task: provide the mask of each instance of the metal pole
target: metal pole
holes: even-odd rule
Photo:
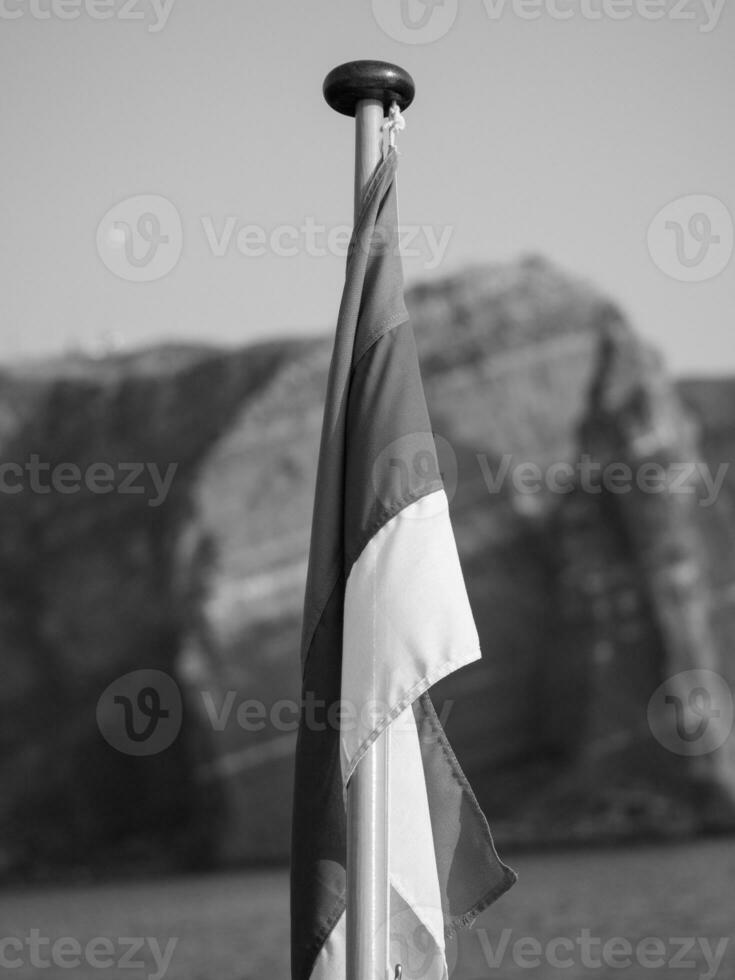
[[[390,734],[389,729],[371,745],[351,778],[347,791],[347,885],[346,908],[346,980],[385,980],[394,976],[389,964],[389,821]],[[381,158],[381,126],[388,109],[395,101],[402,110],[413,101],[414,85],[410,75],[402,69],[382,62],[360,61],[340,66],[329,73],[324,84],[324,94],[328,103],[339,112],[354,116],[356,121],[354,217],[356,221],[363,191]]]
[[[355,117],[355,180],[354,219],[357,220],[358,211],[363,191],[381,158],[381,148],[382,144],[381,129],[384,117],[383,101],[376,99],[364,99],[357,102]]]
[[[351,778],[347,792],[347,895],[346,912],[347,934],[347,977],[356,980],[385,980],[388,971],[389,863],[388,819],[389,805],[389,730],[371,745]],[[381,158],[382,127],[384,112],[382,101],[377,99],[364,99],[357,102],[355,117],[355,181],[354,218],[356,222],[363,191]]]
[[[347,797],[347,902],[346,906],[347,944],[346,948],[347,977],[356,980],[386,980],[389,968],[389,849],[388,828],[390,745],[388,731],[371,746],[359,764],[349,783]]]

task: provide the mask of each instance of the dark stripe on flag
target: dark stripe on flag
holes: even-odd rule
[[[470,925],[481,911],[491,904],[513,885],[517,879],[516,873],[501,862],[495,851],[489,826],[443,730],[429,696],[426,692],[413,704],[421,747],[445,924],[447,931]]]
[[[347,425],[344,514],[345,578],[371,537],[402,510],[422,497],[443,487],[420,375],[413,331],[407,322],[384,334],[367,351],[356,366],[350,385]]]
[[[354,368],[378,336],[408,319],[403,297],[403,282],[398,250],[397,214],[394,177],[396,166],[396,154],[391,152],[376,171],[366,191],[350,243],[345,284],[341,300],[326,396],[316,485],[302,634],[302,664],[309,654],[313,632],[339,576],[344,573],[343,515],[345,503],[345,489],[347,416],[350,382]]]
[[[291,871],[291,907],[292,977],[296,980],[308,980],[316,956],[344,908],[346,880],[346,819],[340,762],[340,732],[336,726],[327,722],[328,708],[340,701],[344,581],[340,580],[335,587],[315,633],[303,680],[304,703],[296,750],[297,761],[294,790]]]

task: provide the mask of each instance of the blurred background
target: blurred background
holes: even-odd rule
[[[299,693],[298,647],[321,412],[352,214],[353,130],[321,98],[322,77],[337,63],[367,57],[397,62],[413,73],[418,93],[400,140],[399,203],[407,294],[457,540],[485,657],[433,689],[435,704],[519,884],[448,948],[452,978],[670,975],[735,978],[731,900],[735,890],[735,741],[733,731],[735,592],[735,345],[732,340],[735,21],[722,0],[380,0],[360,4],[159,0],[6,0],[0,11],[2,66],[3,357],[0,366],[0,972],[19,977],[271,978],[288,976],[288,857],[293,753]],[[524,960],[516,941],[538,942],[541,953]],[[421,964],[406,964],[405,980],[421,977]]]

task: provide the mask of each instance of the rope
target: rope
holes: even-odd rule
[[[388,131],[389,146],[394,149],[396,148],[396,138],[397,132],[405,129],[406,124],[399,107],[395,101],[390,107],[388,117],[383,123],[381,129],[382,132]]]

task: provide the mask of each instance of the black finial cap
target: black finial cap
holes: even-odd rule
[[[326,76],[323,86],[323,93],[326,101],[336,112],[355,117],[357,102],[366,99],[374,99],[381,100],[386,114],[394,101],[402,111],[412,103],[415,93],[415,85],[409,73],[398,66],[384,62],[368,60],[348,62],[335,68]]]

